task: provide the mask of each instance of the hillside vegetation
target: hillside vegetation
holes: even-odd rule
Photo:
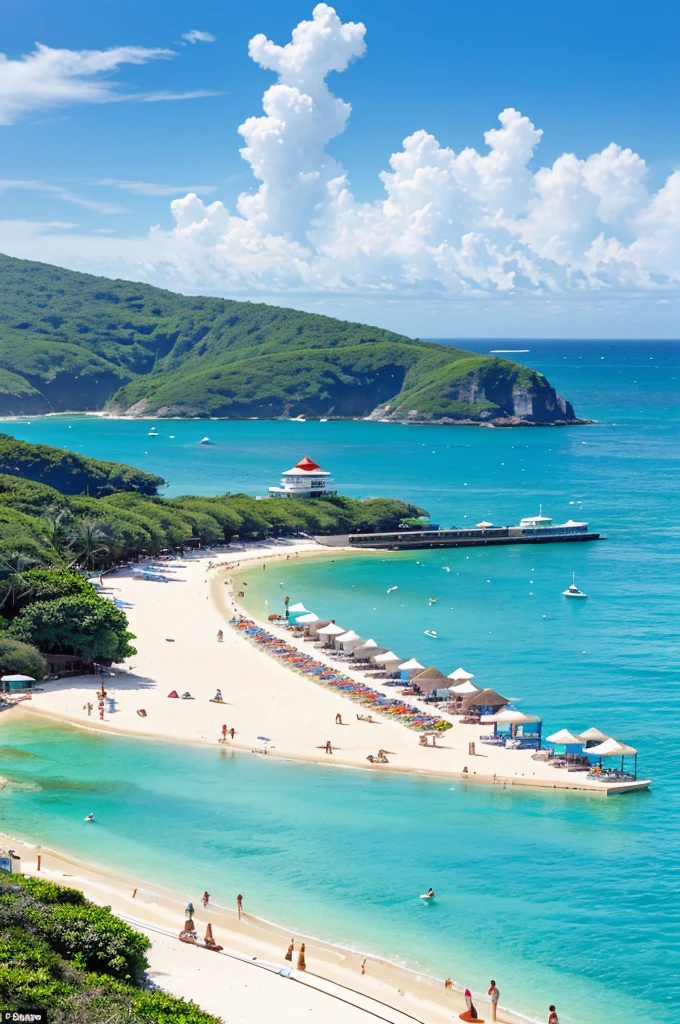
[[[46,881],[15,875],[5,875],[0,880],[0,1004],[9,1019],[29,1019],[12,1015],[40,1010],[48,1010],[50,1024],[222,1024],[217,1018],[201,1010],[197,1005],[148,986],[143,975],[148,965],[145,955],[150,946],[149,940],[112,913],[109,907],[101,907],[86,900],[81,892]]]
[[[574,410],[539,373],[515,363],[416,340],[378,328],[263,304],[181,295],[146,285],[106,279],[0,255],[0,415],[108,409],[135,415],[247,418],[271,418],[299,416],[362,417],[443,422],[552,423],[574,421]]]

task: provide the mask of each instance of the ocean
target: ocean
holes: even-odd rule
[[[639,748],[639,773],[654,780],[650,792],[605,800],[571,794],[515,792],[416,778],[390,778],[257,760],[245,755],[221,760],[216,752],[3,723],[0,773],[14,780],[0,795],[0,828],[193,892],[202,886],[231,903],[234,889],[250,893],[255,913],[485,989],[495,976],[505,1002],[544,1020],[549,1001],[557,1004],[561,1021],[576,1024],[608,1023],[629,1024],[644,1013],[671,1024],[680,998],[677,883],[674,868],[680,854],[680,769],[675,731],[680,710],[677,627],[680,612],[678,494],[680,395],[680,346],[673,342],[464,342],[475,350],[530,349],[513,357],[539,369],[593,426],[496,430],[355,423],[156,421],[160,437],[148,437],[150,421],[118,421],[76,416],[6,422],[2,428],[13,435],[139,466],[165,476],[169,493],[261,493],[306,453],[332,472],[340,492],[359,497],[386,495],[413,500],[443,526],[489,521],[505,525],[542,510],[557,522],[583,518],[606,539],[589,544],[384,554],[287,563],[248,575],[248,601],[253,610],[278,610],[284,593],[399,652],[450,672],[459,665],[545,720],[546,730],[595,726]],[[94,801],[107,810],[98,830],[73,828]],[[570,603],[560,596],[574,574],[589,600]],[[439,892],[435,907],[423,909],[416,897],[429,884]],[[179,835],[192,837],[184,851],[168,840]],[[196,445],[207,433],[215,446]]]

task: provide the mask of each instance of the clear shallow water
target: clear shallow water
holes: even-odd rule
[[[149,423],[70,417],[4,424],[16,436],[128,462],[164,475],[172,493],[262,492],[306,452],[331,470],[343,494],[403,496],[426,507],[443,526],[488,520],[504,524],[542,509],[558,521],[582,516],[609,538],[597,544],[338,559],[331,565],[292,562],[251,576],[247,595],[254,608],[277,607],[284,593],[411,656],[449,671],[462,664],[484,682],[543,715],[549,728],[597,726],[639,747],[641,769],[655,780],[650,794],[607,801],[554,794],[505,793],[419,780],[388,779],[238,759],[224,763],[211,751],[165,751],[163,746],[69,735],[48,746],[49,730],[40,734],[38,748],[60,759],[39,769],[76,783],[100,778],[107,825],[93,834],[72,828],[87,800],[77,791],[6,789],[0,801],[7,828],[75,851],[84,842],[102,844],[86,851],[105,861],[113,848],[117,866],[178,884],[185,878],[233,899],[233,889],[257,893],[257,912],[339,940],[399,957],[482,988],[496,975],[505,1002],[530,1008],[543,1020],[548,1001],[556,1001],[562,1021],[598,1024],[603,1018],[596,1001],[606,998],[609,1022],[628,1024],[646,1000],[657,1019],[671,1023],[680,994],[677,888],[673,873],[680,854],[680,775],[675,727],[680,711],[678,676],[679,565],[680,347],[677,343],[492,343],[467,347],[531,349],[516,357],[542,370],[579,413],[601,422],[583,428],[490,430],[353,423],[283,423],[159,422],[160,438],[148,438]],[[440,892],[435,917],[409,897],[431,883]],[[574,571],[589,600],[566,603],[560,595]],[[11,758],[12,770],[28,771],[33,760]],[[207,449],[195,444],[206,433],[218,443]],[[114,821],[116,843],[100,840]],[[422,635],[425,627],[439,630],[437,642]],[[165,835],[172,836],[171,853],[161,850]],[[177,835],[192,837],[175,853]]]

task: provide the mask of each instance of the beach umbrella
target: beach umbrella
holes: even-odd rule
[[[581,738],[566,729],[563,729],[546,738],[547,742],[559,745],[575,745],[582,746]]]
[[[588,754],[603,757],[619,756],[623,757],[628,756],[633,756],[637,754],[637,750],[612,738],[608,738],[606,741],[594,747],[588,748]]]
[[[346,632],[345,628],[332,622],[327,625],[317,629],[317,635],[320,637],[326,636],[333,637],[341,635]]]
[[[350,630],[342,634],[338,635],[335,639],[334,643],[336,647],[346,651],[350,651],[365,644],[365,640],[361,637],[353,630]]]
[[[468,680],[467,681],[453,685],[448,688],[450,693],[458,695],[468,695],[480,692],[478,688]]]
[[[303,603],[298,603],[294,605],[289,605],[288,610],[292,613],[303,613],[308,612],[308,610]]]
[[[379,654],[386,653],[387,649],[376,646],[378,645],[373,641],[367,642],[361,647],[357,648],[352,651],[352,658],[359,660],[367,660]]]
[[[484,520],[481,522],[476,524],[477,528],[482,529],[490,528],[494,525],[492,523]]]
[[[435,690],[448,688],[448,679],[443,672],[433,665],[414,676],[411,681],[415,685],[423,692],[431,692]]]
[[[389,650],[382,654],[376,655],[373,659],[375,663],[384,664],[391,662],[397,662],[397,663],[401,661],[401,657],[395,654],[390,650]]]
[[[542,720],[540,716],[528,715],[520,711],[512,709],[505,709],[495,714],[482,716],[480,720],[482,724],[502,723],[507,724],[522,724],[539,722]]]
[[[468,681],[473,678],[474,678],[474,674],[468,672],[461,667],[458,668],[447,677],[457,682],[464,682]]]
[[[592,743],[593,745],[607,741],[610,737],[605,734],[598,729],[593,727],[580,734],[579,739],[585,743],[588,750],[588,743]]]

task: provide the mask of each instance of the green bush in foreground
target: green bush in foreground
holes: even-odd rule
[[[0,880],[0,1005],[9,1011],[47,1009],[52,1024],[219,1024],[219,1020],[192,1003],[156,990],[143,988],[143,973],[148,965],[145,954],[150,945],[149,940],[111,913],[110,908],[97,906],[87,901],[79,891],[44,881],[4,875]]]

